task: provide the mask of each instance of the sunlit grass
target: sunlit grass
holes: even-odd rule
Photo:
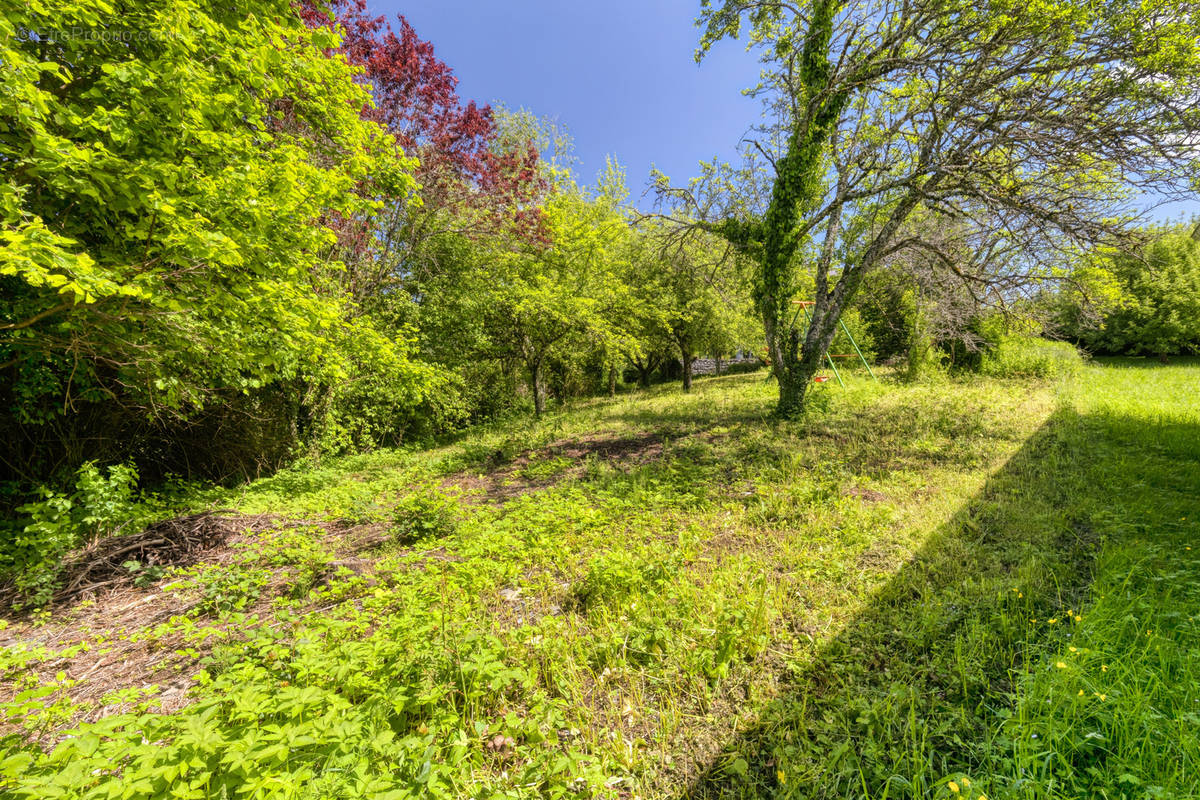
[[[1136,362],[1118,363],[1091,369],[1065,392],[1065,402],[1081,414],[1076,442],[1089,458],[1085,474],[1096,490],[1079,501],[1079,512],[1091,523],[1103,544],[1094,566],[1094,580],[1077,607],[1058,614],[1058,623],[1070,631],[1022,671],[1019,696],[1011,721],[1001,728],[995,769],[1007,796],[1032,798],[1093,796],[1186,797],[1200,792],[1200,365],[1152,366]]]
[[[1187,549],[1196,532],[1200,367],[1091,367],[1067,385],[982,379],[907,385],[851,374],[846,390],[823,385],[807,420],[786,424],[770,418],[775,389],[761,374],[698,381],[690,396],[669,387],[480,429],[438,447],[369,454],[298,467],[241,489],[198,492],[194,501],[285,518],[240,546],[232,560],[190,568],[147,590],[147,601],[193,609],[152,627],[87,631],[93,651],[130,639],[163,649],[163,662],[195,678],[190,705],[170,716],[155,712],[157,690],[140,688],[106,712],[86,690],[89,652],[64,651],[73,617],[46,622],[61,627],[60,643],[37,650],[17,642],[3,651],[11,734],[0,778],[17,797],[159,796],[236,797],[578,796],[1043,797],[1183,795],[1196,790],[1196,560]],[[330,531],[340,524],[383,533],[391,539],[349,561]],[[70,719],[105,716],[64,738]],[[59,745],[48,758],[24,739]]]

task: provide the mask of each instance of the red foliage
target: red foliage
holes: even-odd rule
[[[539,154],[531,142],[523,149],[503,151],[496,147],[497,131],[490,106],[477,106],[473,100],[463,104],[457,94],[457,80],[449,66],[436,57],[432,43],[420,39],[404,16],[397,16],[398,28],[394,30],[382,16],[371,16],[365,0],[330,0],[328,11],[316,0],[298,0],[297,11],[309,26],[338,24],[345,31],[341,51],[349,62],[364,69],[361,79],[370,86],[376,107],[364,109],[364,115],[387,126],[405,152],[420,159],[416,175],[422,186],[421,195],[426,207],[475,212],[485,230],[505,229],[536,239],[544,238],[544,223],[537,203],[549,188],[538,169]]]

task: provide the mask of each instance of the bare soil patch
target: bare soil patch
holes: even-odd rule
[[[500,505],[528,493],[555,485],[565,480],[578,478],[585,472],[587,460],[594,458],[606,462],[629,466],[644,464],[662,458],[664,436],[658,432],[622,437],[588,436],[583,438],[557,441],[540,448],[524,451],[503,466],[485,473],[474,471],[463,471],[447,477],[442,484],[463,489],[469,500],[473,496],[484,502]],[[571,463],[542,475],[537,469],[538,465],[563,458]]]
[[[845,495],[859,498],[865,502],[874,503],[882,502],[887,500],[887,496],[878,491],[858,486],[852,486],[844,491]]]

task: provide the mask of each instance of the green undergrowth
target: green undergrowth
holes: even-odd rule
[[[1200,367],[1189,365],[1158,368],[1088,367],[1078,380],[1058,386],[1058,407],[950,521],[938,527],[873,597],[867,607],[812,659],[801,662],[756,724],[736,737],[687,793],[692,796],[1063,798],[1195,797],[1200,790],[1197,676],[1200,669],[1200,625],[1196,616],[1200,565],[1190,548],[1198,545],[1196,514],[1200,501]]]
[[[798,424],[770,419],[774,387],[759,374],[700,381],[690,396],[667,390],[579,405],[543,421],[482,429],[442,448],[375,453],[287,471],[231,494],[212,491],[207,501],[279,519],[245,538],[222,559],[169,572],[144,591],[179,598],[185,611],[151,626],[92,631],[56,646],[15,639],[0,655],[7,692],[0,789],[12,797],[376,797],[662,797],[692,795],[832,797],[1035,796],[1183,796],[1195,790],[1195,696],[1194,563],[1184,541],[1195,532],[1197,410],[1194,403],[1200,369],[1187,365],[1152,369],[1088,366],[1072,383],[1052,386],[986,378],[907,387],[851,374],[846,391],[825,387],[816,411]],[[118,640],[175,655],[171,667],[194,677],[187,706],[164,714],[155,686],[114,686],[101,702],[86,690],[86,661]],[[351,564],[330,522],[380,532]]]

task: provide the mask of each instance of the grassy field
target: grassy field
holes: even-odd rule
[[[15,797],[512,797],[767,797],[1168,798],[1200,794],[1200,363],[1091,365],[1067,384],[1035,384],[979,379],[909,386],[852,376],[847,391],[821,385],[807,420],[784,424],[770,419],[774,388],[761,374],[700,381],[690,396],[669,387],[613,401],[597,401],[533,422],[483,429],[439,449],[372,454],[288,471],[237,491],[197,493],[196,505],[236,510],[237,534],[200,561],[29,619],[12,619],[0,633],[4,699],[0,792]]]

